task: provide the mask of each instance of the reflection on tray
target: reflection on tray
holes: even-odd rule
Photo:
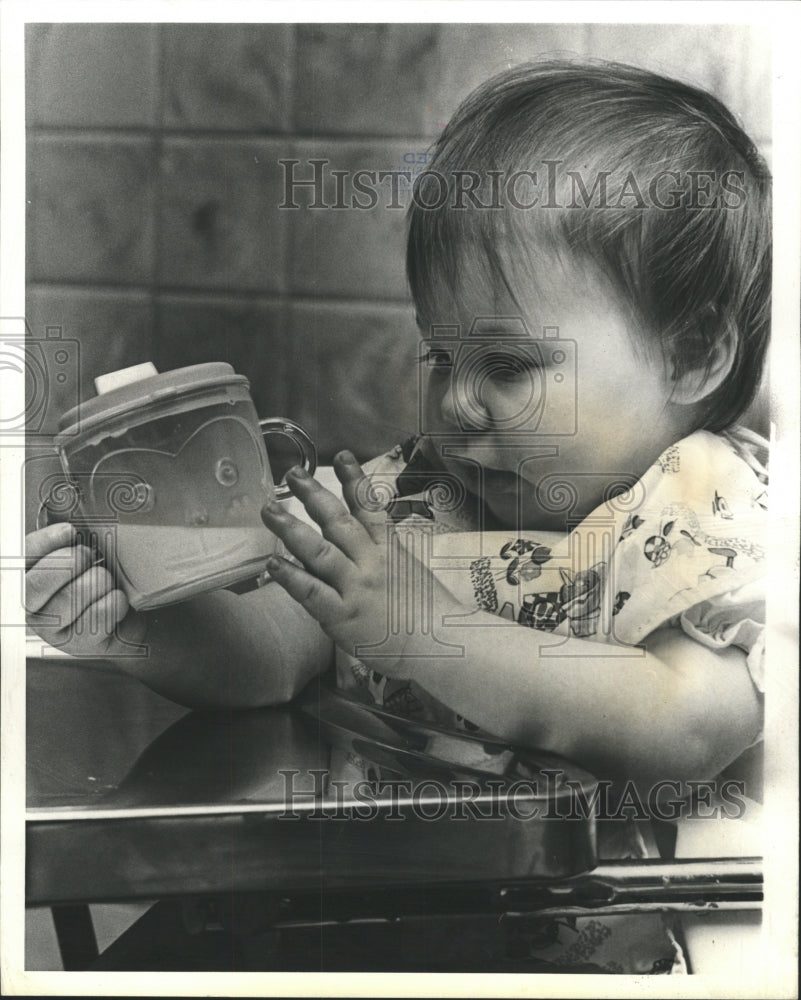
[[[182,807],[279,806],[285,802],[289,786],[294,797],[329,799],[329,779],[342,784],[336,761],[356,758],[384,781],[405,781],[408,793],[421,781],[437,781],[448,797],[466,794],[450,785],[465,782],[482,792],[490,787],[497,796],[506,786],[528,780],[532,787],[544,772],[557,773],[562,779],[541,781],[542,795],[559,795],[567,780],[590,796],[596,780],[574,765],[547,754],[522,751],[500,740],[452,732],[437,726],[403,718],[349,699],[321,683],[313,684],[294,705],[250,710],[193,711],[174,721],[136,755],[114,783],[91,783],[87,794],[77,795],[85,762],[65,754],[56,762],[49,758],[47,772],[36,764],[35,754],[29,754],[29,780],[38,769],[42,778],[29,788],[28,806],[38,812],[86,811],[178,809]],[[125,718],[121,716],[117,737],[124,739]],[[56,766],[62,777],[48,781]],[[73,774],[72,782],[64,782],[63,774]],[[335,790],[341,802],[342,788]]]

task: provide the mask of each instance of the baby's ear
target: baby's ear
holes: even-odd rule
[[[710,306],[698,320],[698,341],[705,346],[696,352],[692,362],[674,357],[673,368],[671,402],[683,405],[696,404],[713,394],[723,383],[731,371],[737,352],[737,332],[732,323],[721,324],[715,307]]]

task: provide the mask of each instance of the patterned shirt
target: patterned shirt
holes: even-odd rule
[[[666,450],[636,483],[624,484],[590,514],[571,525],[569,488],[562,489],[567,532],[505,531],[495,528],[479,501],[442,468],[425,438],[413,439],[364,466],[377,500],[390,497],[388,529],[407,538],[429,536],[424,551],[431,571],[462,604],[550,634],[555,642],[548,655],[558,655],[559,635],[616,646],[616,655],[642,656],[641,642],[658,628],[674,625],[702,644],[718,650],[733,645],[745,650],[749,672],[759,692],[763,690],[765,607],[765,541],[767,514],[767,443],[757,435],[738,427],[721,435],[699,430]],[[411,681],[389,679],[348,656],[339,653],[336,679],[347,692],[401,714],[467,730],[476,729]],[[432,644],[448,636],[432,634]]]

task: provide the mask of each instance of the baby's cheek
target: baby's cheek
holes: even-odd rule
[[[529,378],[522,377],[509,382],[502,382],[495,385],[476,386],[478,396],[493,412],[493,416],[507,420],[518,419],[521,425],[529,421],[542,401],[543,389],[538,378],[533,376]]]

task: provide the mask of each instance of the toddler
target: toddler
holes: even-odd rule
[[[303,474],[290,476],[294,491],[324,535],[272,504],[263,515],[299,562],[272,559],[270,572],[348,655],[359,654],[349,673],[376,695],[454,715],[517,742],[558,751],[604,776],[698,778],[715,774],[758,737],[760,731],[762,530],[766,499],[762,441],[733,425],[754,396],[768,333],[769,260],[768,176],[756,151],[725,109],[710,96],[639,70],[612,66],[546,65],[507,73],[472,94],[444,131],[410,208],[407,269],[425,346],[421,436],[362,470],[345,454],[335,464],[352,518],[335,496]],[[391,519],[433,530],[432,560],[440,566],[464,559],[468,572],[442,569],[429,580],[436,638],[464,649],[464,656],[447,657],[422,629],[400,628],[403,640],[388,642],[386,511],[370,503],[370,491],[392,497]],[[438,506],[438,484],[451,490]]]
[[[70,526],[56,525],[29,536],[31,625],[43,614],[59,614],[67,629],[83,613],[106,624],[97,652],[169,696],[193,705],[262,704],[289,699],[335,658],[339,686],[388,710],[558,753],[615,782],[634,780],[639,787],[712,778],[761,738],[764,605],[765,442],[737,424],[759,385],[769,328],[770,258],[769,173],[753,145],[721,102],[694,88],[629,66],[561,62],[525,66],[491,80],[466,99],[437,141],[428,170],[416,180],[409,210],[407,273],[420,327],[421,423],[416,436],[362,468],[347,451],[336,456],[331,489],[297,469],[286,477],[297,499],[294,511],[268,503],[262,516],[286,548],[267,565],[273,582],[248,595],[215,594],[146,615],[129,611],[109,575],[78,546],[74,573],[54,568],[73,538]],[[611,971],[656,971],[680,960],[645,918],[635,918],[637,928],[612,932],[581,921],[547,938],[542,957],[567,964],[587,961]],[[125,657],[124,641],[147,642],[148,658]],[[627,836],[623,852],[643,853],[641,840]],[[69,640],[66,649],[85,656],[87,640]],[[358,775],[364,761],[340,762]]]

